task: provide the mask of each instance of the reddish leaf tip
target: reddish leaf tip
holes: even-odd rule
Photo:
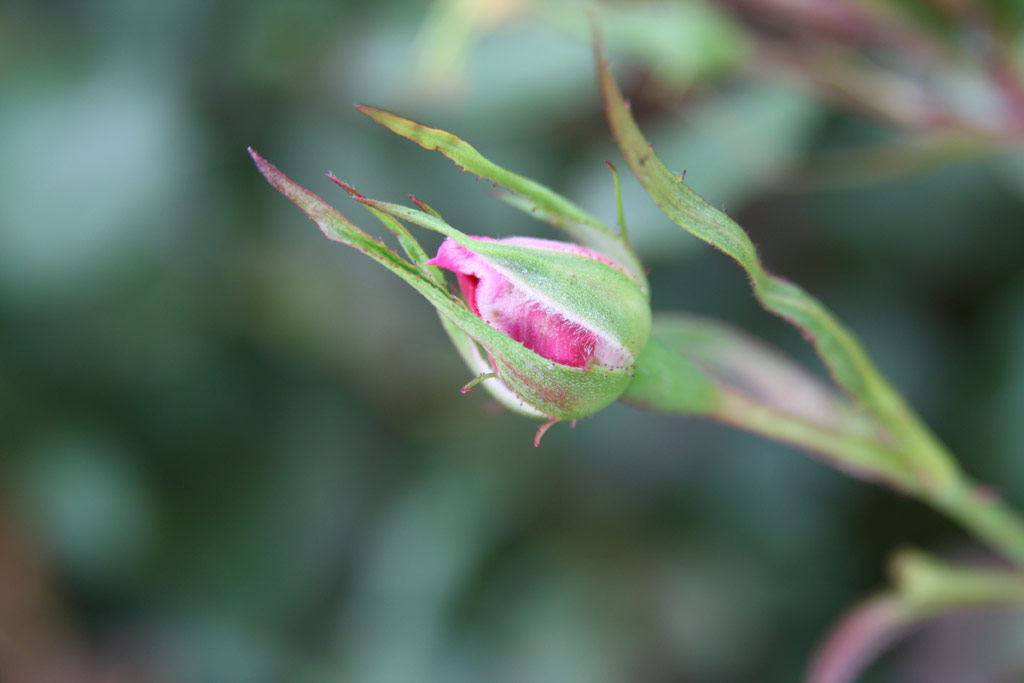
[[[357,199],[364,196],[351,185],[335,176],[330,171],[326,175],[330,180]]]
[[[558,418],[554,417],[550,417],[547,421],[538,428],[534,438],[534,447],[539,447],[542,438],[551,426],[558,422]]]
[[[246,149],[255,163],[259,171],[269,183],[281,192],[287,194],[286,187],[291,181],[275,166],[264,158],[250,146]]]
[[[247,146],[247,152],[256,164],[262,173],[266,167],[273,167],[251,146]]]

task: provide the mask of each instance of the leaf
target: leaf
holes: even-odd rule
[[[500,167],[487,159],[468,143],[448,132],[426,126],[373,107],[357,104],[357,109],[393,132],[412,141],[426,149],[440,152],[465,170],[502,186],[527,200],[540,212],[543,219],[562,230],[574,241],[602,252],[625,267],[646,292],[647,285],[642,266],[635,255],[609,227],[565,197],[534,181]],[[517,204],[517,208],[527,210],[527,206]]]
[[[670,172],[656,155],[640,131],[598,48],[599,79],[609,123],[621,151],[638,179],[665,214],[685,230],[729,255],[747,271],[756,297],[764,307],[798,327],[812,344],[837,384],[874,413],[903,447],[896,449],[917,472],[919,485],[934,491],[944,489],[954,481],[957,473],[951,458],[876,369],[857,339],[833,315],[827,308],[797,285],[771,274],[765,269],[751,240],[739,225],[690,189],[680,177]]]
[[[377,261],[396,274],[410,282],[421,279],[420,273],[412,266],[387,247],[382,241],[375,239],[352,223],[318,196],[293,181],[250,147],[248,151],[260,172],[269,183],[310,217],[328,238],[355,248]]]
[[[439,268],[427,264],[429,257],[420,245],[404,226],[386,213],[364,203],[363,206],[373,215],[384,224],[387,229],[396,237],[407,255],[421,272],[425,276],[439,286],[445,286],[444,278]],[[336,177],[331,173],[326,174],[329,179],[357,199],[364,196],[352,186]]]
[[[904,490],[913,488],[913,477],[887,443],[887,436],[872,419],[786,357],[746,333],[717,321],[681,314],[655,315],[648,344],[638,359],[634,380],[620,400],[635,407],[673,413],[705,416],[760,435],[804,448],[844,471],[859,478],[880,481]]]
[[[820,105],[805,94],[779,85],[753,82],[740,84],[723,92],[716,91],[687,106],[679,115],[662,118],[647,132],[648,138],[665,159],[684,159],[690,172],[686,179],[715,205],[738,208],[767,187],[776,187],[785,179],[818,127],[822,111]],[[697,240],[679,238],[679,234],[664,230],[664,215],[638,183],[629,178],[630,183],[623,182],[623,193],[630,211],[631,245],[649,267],[662,262],[677,262],[680,256],[697,248]],[[612,148],[601,144],[574,166],[572,194],[599,215],[610,215],[614,210],[614,201],[608,192],[606,175],[599,165],[602,160],[613,158]]]

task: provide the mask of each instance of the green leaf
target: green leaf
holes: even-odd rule
[[[846,472],[865,479],[882,481],[900,489],[914,488],[914,477],[887,442],[887,436],[872,418],[857,410],[850,402],[817,380],[794,362],[754,338],[727,325],[699,317],[679,314],[655,315],[648,344],[637,360],[634,380],[620,400],[639,408],[679,414],[703,415],[762,436],[801,447]]]
[[[519,208],[531,212],[536,209],[540,218],[564,231],[572,240],[601,252],[625,267],[646,293],[647,285],[642,266],[637,258],[620,237],[602,222],[566,198],[543,185],[501,167],[488,160],[468,143],[448,132],[426,126],[379,109],[357,104],[357,109],[381,125],[427,149],[440,152],[465,170],[504,187],[526,200],[528,204],[514,204]]]
[[[382,241],[374,238],[356,226],[318,196],[293,181],[250,147],[248,150],[258,169],[268,182],[309,216],[329,239],[340,242],[357,249],[380,263],[390,270],[408,281],[421,279],[421,274],[412,266],[387,247]]]
[[[429,257],[421,246],[403,225],[386,213],[364,203],[364,208],[381,221],[390,232],[395,235],[403,249],[422,274],[439,286],[445,286],[444,278],[439,268],[427,264]],[[352,186],[336,177],[331,173],[327,173],[329,179],[357,199],[365,197]]]
[[[798,327],[812,344],[838,385],[875,414],[900,444],[898,451],[916,471],[919,485],[932,490],[945,489],[956,479],[957,472],[951,457],[916,417],[876,369],[857,339],[818,301],[797,285],[771,274],[765,269],[753,244],[741,227],[725,214],[711,206],[662,163],[640,131],[598,48],[599,79],[609,123],[620,149],[635,175],[664,213],[685,230],[729,255],[741,265],[749,276],[756,297],[764,307]]]

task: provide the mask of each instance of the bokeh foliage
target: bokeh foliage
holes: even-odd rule
[[[372,196],[399,201],[413,193],[469,234],[550,236],[546,229],[488,196],[490,188],[365,120],[350,105],[363,100],[457,133],[495,161],[563,192],[610,224],[615,220],[614,192],[603,160],[619,161],[602,115],[584,16],[572,2],[541,13],[507,1],[468,30],[457,74],[423,68],[433,32],[454,3],[247,2],[238,3],[16,2],[0,5],[0,635],[0,679],[26,682],[52,667],[69,681],[107,673],[132,681],[793,681],[833,617],[882,582],[883,557],[903,541],[953,553],[976,552],[952,526],[917,505],[849,480],[785,448],[717,426],[612,407],[574,430],[555,427],[535,451],[532,422],[492,411],[482,392],[459,396],[467,375],[429,307],[381,268],[328,242],[254,172],[244,148],[252,144],[310,189],[344,206],[347,199],[320,174],[328,169]],[[795,38],[758,1],[717,5],[683,1],[612,7],[608,46],[637,115],[661,158],[686,170],[688,184],[747,228],[770,269],[801,283],[856,331],[881,368],[979,479],[997,483],[1010,501],[1024,502],[1024,164],[1019,137],[979,135],[1003,111],[971,42],[979,23],[938,3],[902,2],[894,45],[852,46],[824,19]],[[800,336],[758,308],[738,267],[671,226],[633,180],[622,178],[633,245],[648,265],[654,308],[714,316],[756,333],[817,368]],[[882,662],[874,680],[905,680],[972,664],[1020,672],[1020,618],[948,623]],[[952,48],[922,79],[973,126],[922,131],[901,100],[855,100],[845,62],[807,61],[817,44],[913,76],[919,36]],[[1019,50],[1019,9],[987,2],[999,30]]]

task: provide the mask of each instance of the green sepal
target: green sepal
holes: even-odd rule
[[[472,337],[442,314],[438,314],[442,325],[460,356],[473,373],[479,376],[493,373],[493,367],[490,362],[481,351],[479,346]],[[480,383],[496,400],[509,410],[531,418],[547,418],[543,414],[526,404],[518,397],[499,379],[485,380]]]
[[[393,132],[412,141],[426,149],[440,152],[465,170],[506,188],[523,201],[509,201],[511,205],[564,231],[571,240],[600,252],[622,265],[648,297],[649,289],[642,265],[628,243],[601,221],[562,195],[539,183],[501,167],[487,159],[468,143],[447,131],[429,127],[380,109],[361,104],[356,106],[359,111]]]
[[[487,258],[490,264],[534,294],[534,298],[551,300],[556,308],[570,319],[583,321],[585,327],[598,331],[622,345],[634,359],[644,347],[650,330],[651,315],[646,296],[634,279],[617,269],[589,257],[570,253],[543,250],[500,242],[475,239],[464,234],[433,215],[408,207],[362,197],[360,201],[394,217],[443,234],[469,250]]]

